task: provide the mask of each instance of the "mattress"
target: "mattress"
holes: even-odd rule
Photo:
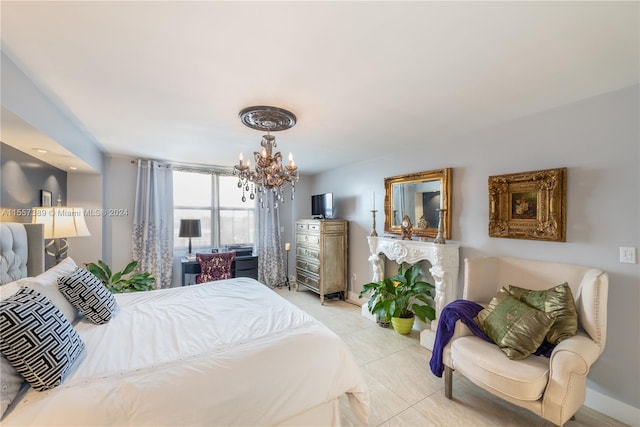
[[[366,424],[369,410],[367,387],[348,348],[332,331],[255,280],[246,277],[186,287],[116,295],[119,311],[106,325],[95,325],[83,319],[74,325],[86,346],[82,361],[64,383],[54,389],[42,393],[29,388],[2,420],[2,425],[119,425],[154,425],[206,426],[219,425],[276,425],[329,403],[346,393],[353,412]]]

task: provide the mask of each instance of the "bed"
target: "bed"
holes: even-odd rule
[[[105,325],[95,325],[80,316],[72,325],[86,346],[82,355],[71,374],[58,387],[41,392],[25,385],[2,417],[1,425],[132,425],[228,426],[235,425],[340,425],[339,398],[346,393],[350,408],[361,421],[366,424],[369,408],[367,387],[347,347],[333,332],[262,284],[250,278],[239,278],[186,287],[116,295],[118,311]],[[54,268],[33,278],[36,283],[51,282],[59,273]],[[61,269],[68,268],[72,260],[68,260]],[[21,278],[23,286],[32,279]]]

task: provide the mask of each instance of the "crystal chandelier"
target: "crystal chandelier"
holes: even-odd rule
[[[275,107],[261,106],[244,108],[239,114],[242,123],[251,128],[268,132],[261,140],[262,152],[254,152],[255,169],[251,171],[251,161],[247,160],[244,164],[243,153],[239,157],[239,164],[234,166],[233,174],[239,176],[238,187],[243,190],[242,201],[246,202],[246,192],[251,200],[255,199],[257,193],[261,207],[265,207],[265,196],[270,190],[274,197],[274,208],[278,207],[278,202],[284,202],[283,187],[288,182],[291,187],[291,197],[293,201],[295,190],[295,184],[299,178],[298,171],[290,152],[286,166],[282,164],[283,157],[280,151],[273,153],[273,149],[278,146],[271,132],[289,129],[297,122],[294,114],[286,110]]]

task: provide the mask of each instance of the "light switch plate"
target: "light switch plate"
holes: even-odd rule
[[[621,247],[619,248],[620,252],[620,262],[623,263],[628,263],[635,264],[636,262],[636,248],[632,247]]]

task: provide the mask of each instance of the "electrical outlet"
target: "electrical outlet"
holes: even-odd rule
[[[357,280],[357,275],[358,274],[354,273],[352,275],[352,280],[355,281]]]
[[[621,247],[619,248],[620,254],[620,262],[623,263],[628,263],[635,264],[636,262],[636,248],[632,247]]]

